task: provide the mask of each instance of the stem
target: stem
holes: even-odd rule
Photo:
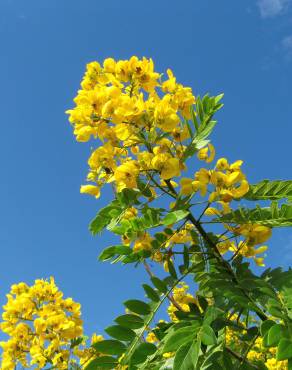
[[[235,352],[230,348],[229,347],[225,347],[227,351],[228,352],[241,363],[245,362],[249,364],[249,366],[250,366],[255,369],[259,369],[259,367],[253,364],[248,361],[243,357],[239,354]]]
[[[175,300],[174,298],[170,293],[167,297],[170,302],[180,311],[184,312],[184,311],[180,305]],[[145,260],[144,262],[144,266],[146,270],[147,274],[148,273],[150,277],[151,278],[155,276],[151,270],[150,266],[149,265]]]

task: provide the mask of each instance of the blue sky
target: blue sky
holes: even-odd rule
[[[64,111],[72,106],[72,100],[78,88],[86,63],[111,56],[121,60],[134,55],[152,57],[158,70],[162,72],[171,67],[181,83],[191,86],[196,94],[225,92],[224,109],[218,116],[219,124],[212,138],[220,156],[227,156],[230,160],[243,159],[245,163],[244,169],[250,181],[255,182],[268,177],[275,179],[291,178],[292,56],[292,0],[207,1],[203,0],[150,0],[143,2],[128,0],[0,0],[0,30],[1,132],[0,161],[1,169],[0,196],[1,200],[0,221],[1,268],[0,273],[0,304],[5,303],[5,296],[11,284],[21,281],[31,282],[37,278],[55,276],[57,283],[67,296],[71,296],[82,304],[86,330],[100,332],[118,314],[122,313],[121,300],[142,296],[140,285],[146,275],[141,269],[98,263],[96,258],[102,248],[112,243],[111,236],[106,234],[98,238],[90,236],[87,225],[99,208],[108,202],[110,195],[106,194],[97,202],[93,198],[79,195],[79,188],[86,175],[89,146],[75,142]],[[266,264],[288,266],[292,261],[292,230],[275,231]]]

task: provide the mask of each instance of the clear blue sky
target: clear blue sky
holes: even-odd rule
[[[106,195],[99,201],[79,194],[79,187],[86,176],[89,145],[76,143],[64,112],[72,103],[87,62],[103,59],[110,56],[120,59],[133,55],[153,57],[159,72],[171,66],[181,83],[192,86],[196,94],[225,92],[225,108],[218,116],[220,123],[213,137],[219,155],[246,161],[244,169],[252,183],[268,177],[275,179],[291,178],[292,96],[292,3],[288,0],[207,1],[203,0],[152,0],[142,1],[122,0],[0,0],[0,42],[1,48],[0,71],[1,141],[0,152],[1,178],[0,243],[1,247],[0,300],[2,305],[11,284],[20,281],[32,282],[36,278],[55,276],[57,283],[65,294],[82,303],[84,318],[87,332],[100,331],[118,314],[122,312],[121,300],[142,295],[140,284],[145,276],[141,269],[98,263],[96,258],[101,248],[111,244],[111,235],[92,238],[87,228],[98,208],[107,203],[110,195]],[[288,266],[292,260],[292,230],[275,231],[266,264]]]

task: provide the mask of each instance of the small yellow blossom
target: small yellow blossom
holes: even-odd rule
[[[92,185],[82,185],[80,189],[80,193],[85,194],[87,194],[95,196],[95,198],[99,198],[100,196],[100,188],[98,186]]]
[[[198,158],[199,159],[205,161],[206,163],[210,163],[214,160],[215,154],[215,149],[213,145],[211,144],[207,144],[209,145],[205,148],[200,149],[197,154]]]

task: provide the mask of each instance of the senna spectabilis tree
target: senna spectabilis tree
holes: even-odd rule
[[[91,141],[94,146],[88,160],[87,183],[81,186],[81,192],[97,198],[102,197],[105,186],[112,189],[112,198],[106,206],[98,211],[90,226],[90,231],[97,237],[105,228],[120,238],[119,244],[108,246],[100,251],[99,260],[113,263],[132,264],[147,271],[149,278],[143,286],[145,301],[131,297],[123,303],[126,309],[105,330],[105,338],[94,339],[90,347],[78,330],[65,338],[73,353],[71,360],[68,352],[56,351],[57,360],[47,358],[39,368],[104,369],[152,370],[172,369],[177,370],[292,369],[292,270],[264,268],[264,257],[273,228],[292,226],[292,180],[264,181],[251,185],[243,171],[244,165],[241,159],[231,163],[225,153],[218,156],[209,138],[217,124],[214,115],[222,106],[223,94],[216,96],[195,96],[190,88],[178,83],[172,71],[167,69],[167,75],[156,72],[151,59],[134,57],[127,60],[106,59],[102,65],[97,62],[89,63],[75,100],[75,107],[67,111],[77,142]],[[168,301],[168,320],[161,320],[165,308]]]

